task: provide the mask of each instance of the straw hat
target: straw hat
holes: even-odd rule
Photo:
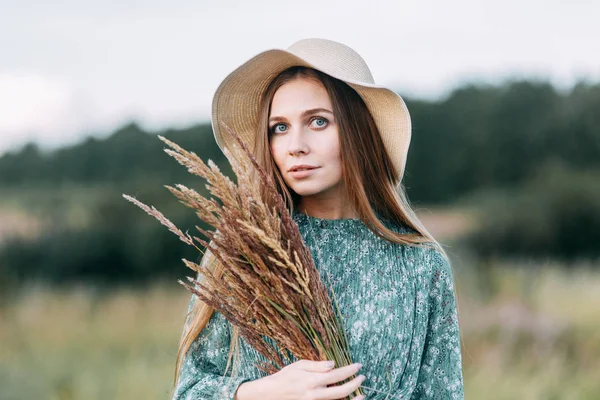
[[[212,103],[212,128],[219,147],[223,150],[233,140],[220,125],[221,121],[238,133],[251,149],[255,139],[260,101],[270,82],[282,71],[293,66],[306,66],[320,71],[345,82],[359,94],[366,104],[380,132],[384,144],[400,177],[403,176],[411,135],[411,124],[409,112],[402,98],[392,90],[375,84],[368,66],[359,54],[348,46],[331,40],[312,38],[298,41],[286,49],[270,49],[256,55],[237,68],[224,79],[215,92]]]

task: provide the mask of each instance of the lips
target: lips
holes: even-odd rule
[[[317,167],[308,165],[296,165],[288,170],[288,175],[293,179],[299,180],[308,178],[317,172],[314,172],[321,167]]]
[[[294,166],[293,166],[287,171],[291,172],[295,172],[312,170],[318,168],[318,167],[307,165],[296,165]]]

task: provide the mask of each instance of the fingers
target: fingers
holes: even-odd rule
[[[313,372],[327,372],[331,370],[334,366],[334,361],[318,361],[304,360],[300,360],[288,366],[291,367],[302,369],[306,371]]]
[[[362,383],[365,379],[365,375],[360,375],[352,380],[342,385],[319,389],[315,390],[315,397],[319,399],[338,399],[345,398],[356,390]]]
[[[362,366],[360,363],[356,363],[349,365],[335,369],[323,374],[319,380],[319,384],[324,386],[340,382],[350,377],[359,371]]]

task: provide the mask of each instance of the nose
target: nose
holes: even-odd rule
[[[301,129],[294,129],[288,134],[289,140],[288,147],[288,151],[291,156],[297,156],[301,154],[309,154],[309,147],[304,134]]]

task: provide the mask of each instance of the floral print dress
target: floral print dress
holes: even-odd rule
[[[353,360],[364,365],[359,372],[367,377],[362,384],[366,399],[464,399],[459,329],[452,270],[448,261],[438,250],[395,244],[378,237],[359,219],[320,219],[295,211],[293,217],[326,285],[330,282],[342,313]],[[267,360],[240,337],[240,355],[239,373],[233,376],[224,373],[230,345],[231,325],[220,313],[214,312],[206,327],[196,339],[186,355],[172,400],[231,399],[241,383],[266,376],[254,364]],[[407,227],[384,223],[399,233],[415,233]],[[198,298],[193,295],[188,310]]]

